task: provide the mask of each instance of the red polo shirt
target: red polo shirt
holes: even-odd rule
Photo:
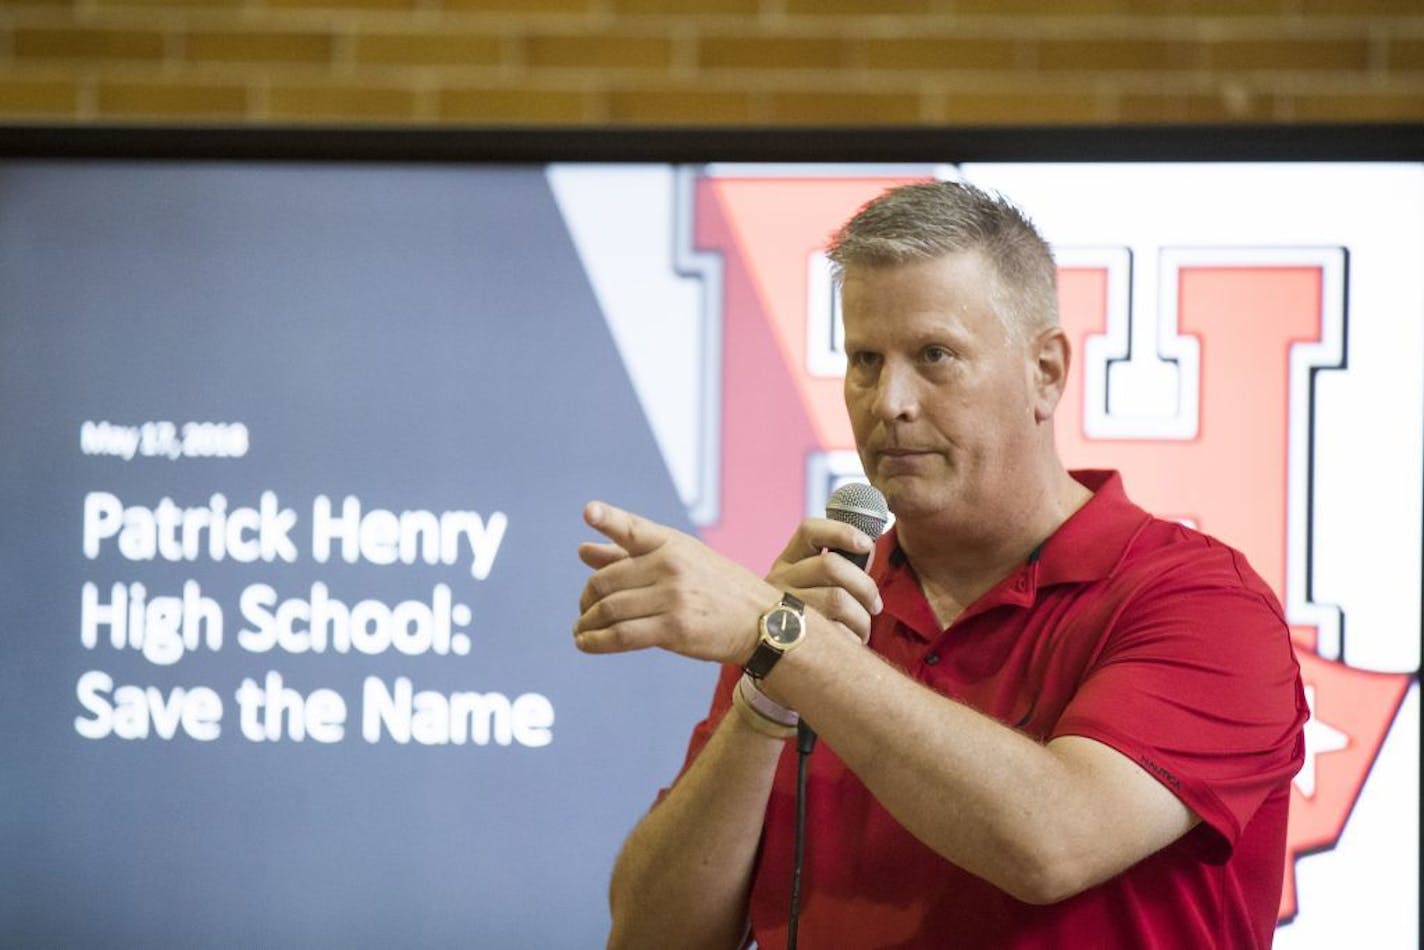
[[[873,570],[886,608],[872,623],[870,647],[915,679],[1043,742],[1065,734],[1094,738],[1139,763],[1203,819],[1192,832],[1109,881],[1052,906],[1026,905],[947,861],[914,838],[877,801],[824,741],[812,755],[808,784],[808,833],[800,928],[801,945],[809,948],[1013,947],[1265,947],[1272,941],[1282,880],[1289,783],[1303,761],[1302,725],[1308,713],[1286,624],[1276,598],[1238,552],[1198,532],[1151,516],[1127,500],[1116,472],[1076,472],[1074,477],[1096,493],[1022,566],[941,629],[891,531],[879,544]],[[793,848],[796,756],[789,742],[772,789],[750,903],[753,936],[763,950],[784,946]],[[741,671],[729,667],[719,682],[709,717],[694,731],[686,762],[695,757],[730,704],[730,689]]]

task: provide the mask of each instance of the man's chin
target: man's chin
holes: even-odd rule
[[[925,490],[925,486],[914,479],[892,478],[883,480],[874,485],[886,498],[887,506],[897,519],[913,518],[929,513],[936,513],[944,507],[944,500]]]

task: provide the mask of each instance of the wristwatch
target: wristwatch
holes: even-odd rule
[[[754,679],[759,680],[766,676],[783,656],[798,645],[804,637],[805,629],[804,602],[787,592],[779,603],[761,615],[759,623],[760,636],[756,648],[744,667],[744,671]]]

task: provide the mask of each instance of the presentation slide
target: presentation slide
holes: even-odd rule
[[[834,227],[887,186],[927,178],[964,179],[1013,197],[1054,245],[1074,374],[1056,419],[1059,447],[1070,467],[1117,468],[1136,502],[1239,547],[1285,605],[1312,710],[1304,767],[1295,780],[1277,947],[1418,945],[1421,560],[1424,480],[1424,166],[1403,164],[532,165],[8,160],[0,162],[0,534],[0,933],[24,946],[599,946],[607,936],[607,879],[621,840],[680,769],[689,732],[707,710],[717,669],[663,653],[592,657],[575,650],[584,502],[600,497],[690,533],[762,574],[799,521],[860,470],[842,402],[839,303],[822,247]]]

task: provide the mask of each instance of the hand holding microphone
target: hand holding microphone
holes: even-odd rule
[[[828,500],[826,518],[805,518],[773,565],[766,579],[775,587],[795,594],[812,607],[865,643],[869,639],[871,617],[883,607],[876,586],[866,572],[875,541],[888,525],[888,509],[883,495],[866,483],[849,483],[838,488]]]

